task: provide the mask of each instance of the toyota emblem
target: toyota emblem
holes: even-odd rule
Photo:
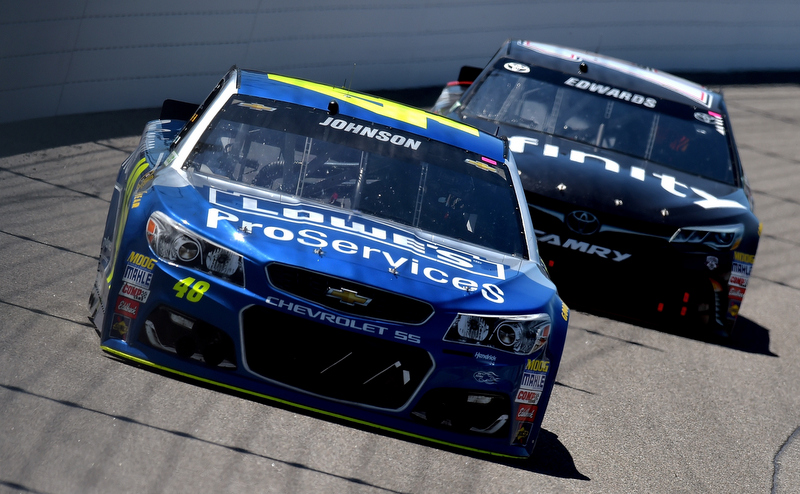
[[[600,224],[596,216],[591,213],[584,211],[574,211],[568,214],[565,220],[565,222],[568,228],[574,232],[583,235],[590,235],[598,231],[600,227]]]

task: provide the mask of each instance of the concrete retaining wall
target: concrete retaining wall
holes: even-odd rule
[[[800,69],[800,2],[793,0],[559,0],[549,1],[427,0],[368,1],[360,0],[295,0],[291,2],[248,0],[33,0],[14,2],[6,0],[0,3],[0,122],[76,113],[159,106],[164,98],[200,101],[231,65],[272,71],[362,90],[438,86],[455,77],[461,65],[483,65],[505,38],[523,38],[592,50],[668,71],[747,71]]]

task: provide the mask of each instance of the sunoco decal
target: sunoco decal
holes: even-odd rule
[[[109,335],[111,338],[124,339],[127,334],[131,324],[131,319],[120,314],[113,314],[112,322]]]
[[[504,292],[493,282],[506,280],[505,265],[476,256],[451,250],[398,233],[375,226],[371,226],[323,210],[307,209],[302,206],[284,206],[269,200],[210,188],[208,202],[221,208],[209,208],[206,227],[217,229],[220,222],[233,223],[239,231],[261,232],[265,237],[277,242],[294,242],[315,249],[331,249],[340,254],[356,256],[375,262],[385,262],[389,271],[414,277],[421,277],[438,284],[469,292],[478,291],[488,301],[499,304],[504,302]],[[397,250],[408,254],[398,257]],[[381,246],[391,247],[385,251]],[[310,228],[299,228],[303,224]]]
[[[517,423],[518,425],[512,441],[512,445],[517,445],[526,446],[529,441],[533,423],[529,422],[518,421]]]

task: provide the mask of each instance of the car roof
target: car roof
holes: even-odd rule
[[[559,71],[574,77],[656,97],[713,110],[724,111],[724,103],[721,95],[698,84],[668,73],[604,55],[557,45],[521,40],[509,40],[501,47],[494,60],[505,56],[528,64]],[[585,72],[579,67],[585,63]]]
[[[278,100],[329,111],[329,105],[334,99],[338,104],[338,113],[409,132],[471,151],[501,162],[505,159],[507,146],[503,140],[472,127],[439,115],[389,100],[342,88],[291,77],[256,71],[239,69],[238,93]]]

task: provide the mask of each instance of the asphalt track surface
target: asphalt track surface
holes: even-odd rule
[[[60,493],[233,492],[324,492],[347,493],[708,492],[789,493],[800,488],[800,212],[800,85],[725,86],[732,122],[764,227],[760,246],[735,334],[727,341],[690,333],[682,328],[654,329],[574,311],[557,383],[534,456],[528,461],[501,461],[420,443],[185,382],[116,360],[100,350],[98,337],[87,320],[86,300],[94,277],[100,240],[118,166],[135,147],[144,123],[158,114],[153,110],[61,117],[0,126],[0,492]],[[655,261],[648,284],[674,274],[660,271]],[[601,291],[604,280],[586,279]]]

